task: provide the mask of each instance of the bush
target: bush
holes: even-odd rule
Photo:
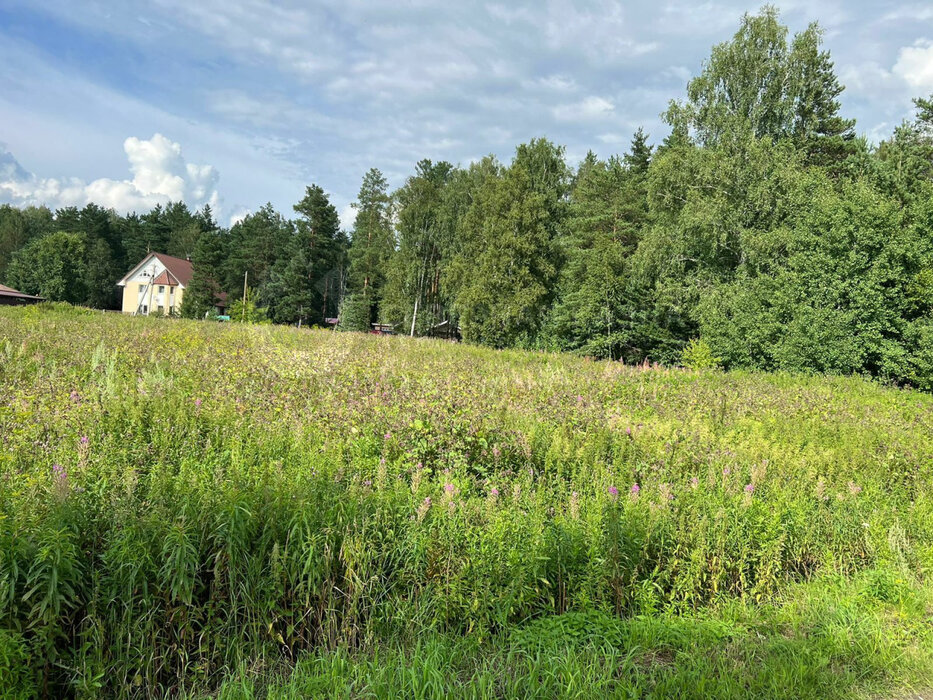
[[[695,338],[689,341],[683,350],[681,356],[681,365],[689,369],[696,370],[705,370],[718,368],[721,363],[720,358],[716,357],[708,343],[704,340]]]

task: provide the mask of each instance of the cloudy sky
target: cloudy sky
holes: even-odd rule
[[[534,2],[415,0],[322,0],[266,3],[255,0],[24,0],[0,0],[0,202],[82,205],[90,200],[122,211],[145,210],[157,202],[182,198],[194,207],[210,201],[223,224],[268,201],[286,213],[312,181],[327,189],[347,223],[362,174],[370,167],[379,167],[396,187],[422,157],[464,164],[491,152],[508,161],[516,144],[541,135],[566,146],[569,159],[576,162],[590,148],[602,156],[624,151],[634,130],[643,124],[656,142],[666,134],[658,116],[669,99],[682,97],[687,79],[698,71],[711,46],[735,33],[742,12],[757,10],[758,3],[659,0],[654,3],[552,0]],[[858,119],[858,131],[878,141],[911,112],[910,97],[933,93],[933,5],[929,2],[780,2],[784,21],[797,31],[817,19],[845,86],[843,112]]]

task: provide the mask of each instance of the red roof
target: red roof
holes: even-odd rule
[[[2,284],[0,284],[0,296],[36,300],[44,300],[44,298],[42,297],[26,294]]]
[[[187,286],[193,275],[193,267],[191,261],[187,260],[165,255],[160,253],[152,253],[165,267],[174,279],[182,285]],[[160,282],[154,281],[154,283],[165,284],[173,284],[170,282]]]

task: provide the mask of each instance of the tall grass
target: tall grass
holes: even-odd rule
[[[625,697],[622,688],[663,689],[666,676],[638,660],[637,625],[723,615],[736,604],[755,618],[796,592],[840,581],[844,595],[872,601],[870,630],[810,619],[825,665],[807,644],[776,645],[775,675],[790,653],[811,689],[821,688],[867,655],[845,652],[836,633],[883,648],[889,663],[861,679],[878,681],[930,647],[917,622],[926,619],[926,577],[933,560],[931,396],[848,378],[686,372],[394,338],[93,315],[56,308],[0,309],[0,671],[22,695],[129,696],[263,692],[263,681],[296,669],[281,693],[328,693],[341,686],[346,696],[431,696],[467,679],[486,696],[511,697],[534,685],[584,697],[602,687]],[[746,696],[753,689],[779,697],[777,675],[758,684],[732,666],[765,652],[752,640],[731,657],[707,639],[697,656],[659,664],[679,678],[672,687]],[[605,626],[607,643],[577,645],[561,667],[553,663],[575,628],[569,619]],[[529,642],[567,624],[554,646],[539,649]]]

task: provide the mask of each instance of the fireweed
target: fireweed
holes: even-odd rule
[[[0,657],[22,659],[27,681],[53,695],[135,695],[216,686],[226,672],[241,667],[271,672],[306,653],[367,648],[386,637],[416,642],[425,634],[451,634],[486,643],[527,622],[587,610],[627,620],[737,602],[767,603],[799,584],[824,575],[853,580],[874,570],[897,571],[895,579],[880,578],[871,595],[888,602],[905,599],[899,579],[921,581],[933,565],[932,397],[854,379],[675,370],[398,338],[126,317],[34,308],[0,308]]]

